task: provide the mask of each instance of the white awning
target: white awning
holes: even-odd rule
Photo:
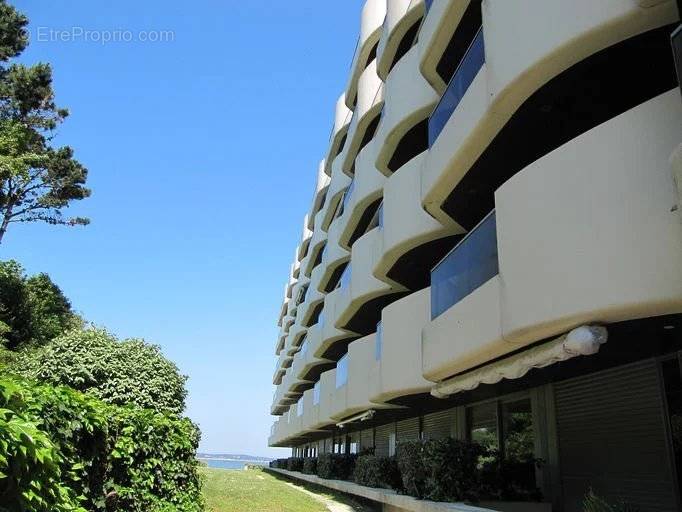
[[[464,374],[453,377],[438,384],[432,388],[431,394],[438,398],[444,398],[454,394],[475,389],[482,384],[495,384],[504,379],[517,379],[525,375],[533,368],[541,368],[579,356],[590,355],[597,353],[601,345],[607,342],[608,332],[604,326],[581,326],[556,339],[507,358]]]

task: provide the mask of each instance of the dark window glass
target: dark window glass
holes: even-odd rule
[[[500,450],[497,411],[497,402],[491,402],[474,406],[467,409],[467,417],[468,433],[470,440],[478,443],[491,450]]]
[[[485,53],[483,33],[482,29],[480,29],[472,42],[449,83],[441,99],[435,108],[429,119],[429,148],[433,145],[435,141],[438,137],[481,68],[485,61]]]
[[[678,487],[682,491],[682,382],[679,359],[675,358],[661,362],[661,367],[668,410],[668,415],[673,454],[674,459],[677,471]]]

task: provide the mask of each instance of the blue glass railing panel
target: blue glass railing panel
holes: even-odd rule
[[[339,282],[339,287],[347,291],[350,287],[351,281],[351,274],[352,270],[351,267],[351,263],[348,263],[341,276]]]
[[[382,322],[377,323],[377,328],[375,342],[375,360],[380,362],[381,358],[382,352],[383,337],[383,333]]]
[[[431,272],[431,318],[434,319],[499,273],[495,211],[492,212],[437,265]]]
[[[425,5],[425,9],[427,13],[429,13],[428,12],[432,6],[434,0],[424,0]]]
[[[462,60],[459,64],[442,97],[429,118],[428,127],[429,147],[432,147],[434,143],[451,117],[485,61],[485,52],[483,32],[482,27],[477,33]]]
[[[336,369],[336,389],[340,388],[347,384],[348,378],[348,353],[338,361]]]
[[[316,382],[313,388],[313,405],[319,405],[320,399],[320,381],[319,381],[317,382]]]
[[[354,179],[352,179],[344,195],[342,211],[346,211],[350,202],[354,189],[355,185],[355,183]]]

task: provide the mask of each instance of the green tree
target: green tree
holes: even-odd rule
[[[27,278],[22,267],[15,261],[0,262],[0,338],[8,349],[13,350],[30,343],[43,344],[71,328],[79,326],[82,322],[71,310],[71,305],[58,286],[53,283],[47,274],[40,274]]]
[[[41,63],[30,66],[8,62],[21,54],[28,44],[27,18],[18,12],[4,0],[0,0],[0,244],[11,223],[43,221],[50,224],[71,225],[84,225],[90,223],[87,218],[78,217],[68,218],[63,215],[63,211],[72,201],[87,198],[91,191],[84,186],[87,178],[87,169],[74,159],[73,149],[67,146],[55,148],[51,145],[55,130],[68,115],[68,110],[56,106],[52,84],[52,71],[49,64]]]
[[[157,411],[168,411],[179,414],[185,409],[186,388],[186,377],[181,375],[176,365],[164,357],[158,346],[148,344],[140,339],[117,340],[113,335],[102,329],[90,328],[84,330],[76,329],[59,336],[46,345],[22,351],[10,366],[11,370],[23,376],[59,385],[66,385],[94,396],[108,403],[118,405],[131,405]]]

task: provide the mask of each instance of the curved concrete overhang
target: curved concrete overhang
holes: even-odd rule
[[[331,225],[328,234],[328,241],[326,246],[322,263],[323,271],[317,291],[324,292],[326,290],[339,267],[350,260],[350,252],[340,246],[339,242],[341,231],[343,226],[341,222],[342,218],[337,218]]]
[[[339,244],[345,249],[350,251],[350,240],[354,233],[367,208],[382,197],[382,188],[386,178],[374,166],[378,145],[375,138],[361,150],[356,159],[356,168],[351,195],[345,199],[346,203],[340,222],[342,229],[339,238]]]
[[[317,214],[324,205],[327,191],[331,180],[329,175],[327,175],[325,171],[326,165],[326,161],[322,160],[319,165],[315,190],[312,203],[311,211],[308,217],[308,229],[314,231],[318,225],[317,222]]]
[[[420,30],[418,45],[420,58],[420,69],[422,74],[440,96],[445,90],[447,85],[436,70],[441,58],[471,1],[472,0],[441,0],[433,2]],[[528,9],[535,9],[536,5],[528,5],[524,8],[520,6],[518,7],[528,14]],[[545,23],[541,24],[546,27]]]
[[[447,217],[445,225],[435,219],[423,209],[421,202],[420,177],[422,167],[426,158],[426,153],[422,153],[404,165],[388,178],[383,190],[384,198],[383,209],[384,209],[382,233],[383,237],[383,249],[374,269],[375,275],[383,280],[388,280],[388,274],[399,259],[413,249],[432,241],[448,236],[465,233],[463,229]]]
[[[421,74],[415,72],[419,58],[418,47],[414,46],[396,65],[385,83],[384,90],[385,103],[381,121],[375,138],[381,142],[375,165],[378,170],[388,176],[394,171],[389,169],[389,164],[399,143],[409,130],[429,117],[438,100],[438,96]]]
[[[358,84],[358,102],[348,132],[348,136],[344,150],[341,155],[343,157],[342,164],[342,170],[352,177],[355,159],[360,149],[368,128],[380,113],[384,104],[383,83],[376,73],[376,59],[369,64],[360,77]]]
[[[324,272],[324,268],[323,265],[319,265],[313,270],[307,294],[305,303],[301,305],[298,314],[301,324],[305,325],[309,325],[313,315],[319,304],[323,302],[326,295],[318,289]]]
[[[343,291],[340,287],[331,292],[325,297],[325,301],[323,322],[321,322],[321,330],[322,334],[320,344],[314,354],[316,357],[323,358],[331,347],[336,343],[340,341],[349,339],[358,336],[354,332],[336,327],[338,315],[339,303],[343,301]]]
[[[299,262],[305,258],[307,254],[310,241],[312,237],[312,231],[308,228],[308,224],[309,214],[306,214],[304,218],[303,225],[302,235],[297,256]]]
[[[538,4],[533,3],[534,16],[547,21],[542,24],[527,24],[526,10],[510,2],[487,2],[483,11],[483,30],[485,42],[485,63],[470,86],[429,152],[422,178],[422,203],[435,218],[442,219],[447,215],[440,209],[443,202],[523,102],[555,76],[599,51],[642,33],[672,23],[678,19],[677,8],[674,1],[666,1],[647,7],[631,0],[614,0],[608,3],[579,0],[569,3],[558,0],[549,0]],[[434,17],[440,8],[436,2],[427,17],[423,30],[428,26],[433,11]],[[429,79],[422,60],[422,73]],[[585,14],[577,17],[570,14],[578,11]],[[545,29],[549,23],[556,29],[549,31]]]
[[[336,105],[334,123],[332,130],[328,152],[325,161],[324,172],[330,177],[332,173],[332,165],[339,154],[341,150],[341,145],[347,135],[348,130],[353,116],[353,111],[346,106],[345,99],[345,92],[338,99]]]
[[[343,200],[343,195],[345,191],[350,183],[351,179],[348,175],[343,172],[342,168],[342,161],[338,158],[332,167],[332,176],[327,195],[326,204],[322,221],[321,228],[328,231],[330,225],[334,218],[339,202]]]
[[[386,16],[386,0],[367,0],[362,10],[360,32],[358,41],[351,65],[349,81],[346,88],[345,97],[346,106],[353,110],[357,109],[354,103],[356,96],[359,96],[359,84],[360,78],[366,67],[366,64],[374,48],[378,43],[382,32],[384,20]]]
[[[304,275],[310,277],[314,269],[320,253],[327,242],[328,235],[326,231],[322,229],[321,220],[323,213],[321,210],[315,218],[321,222],[316,225],[310,244],[309,253],[309,258],[305,265],[303,265],[303,271]]]
[[[383,29],[377,52],[377,72],[384,82],[389,74],[390,67],[394,62],[400,43],[412,26],[424,16],[425,12],[425,5],[424,0],[387,0],[387,11]]]

